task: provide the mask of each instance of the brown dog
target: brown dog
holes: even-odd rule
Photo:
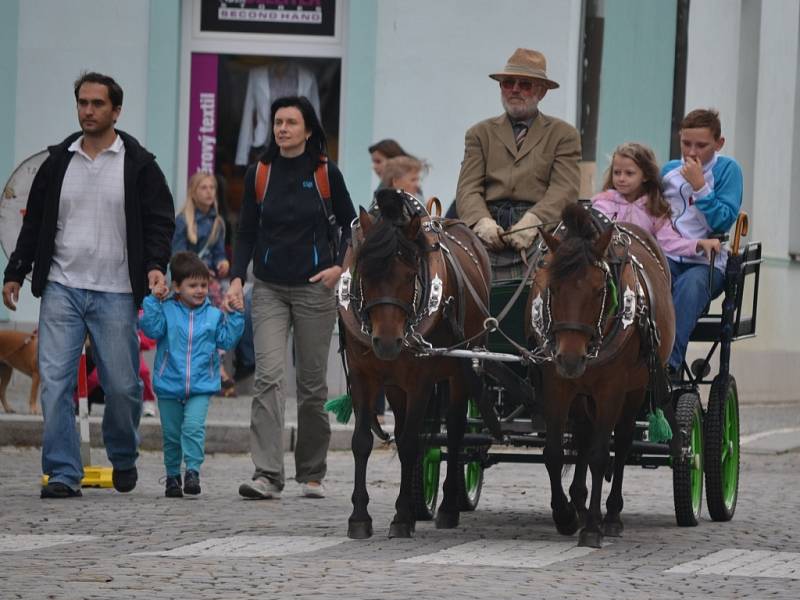
[[[12,375],[13,368],[31,377],[32,381],[29,399],[30,414],[39,414],[38,399],[38,392],[40,381],[37,356],[38,340],[36,332],[30,333],[11,330],[0,330],[0,401],[6,413],[14,412],[9,405],[6,399],[6,390]]]

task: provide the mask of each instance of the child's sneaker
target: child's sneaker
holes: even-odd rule
[[[183,493],[181,487],[181,476],[179,475],[174,476],[166,475],[165,492],[165,496],[171,498],[179,498],[183,497]]]
[[[191,495],[199,495],[201,492],[199,477],[199,473],[192,469],[186,469],[183,493]]]

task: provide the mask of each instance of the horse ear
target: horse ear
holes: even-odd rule
[[[371,216],[363,207],[358,207],[360,208],[359,217],[359,223],[361,228],[365,235],[373,225],[373,220]]]
[[[419,233],[421,222],[419,215],[415,214],[410,221],[408,225],[404,228],[404,233],[407,239],[411,240],[415,240]]]
[[[598,257],[602,257],[605,255],[612,238],[613,232],[613,228],[609,228],[601,234],[595,242],[593,247],[595,252]]]
[[[557,251],[560,245],[561,241],[549,233],[541,229],[541,234],[543,239],[549,250],[553,253]]]

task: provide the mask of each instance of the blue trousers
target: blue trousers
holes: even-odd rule
[[[672,294],[675,310],[676,321],[674,346],[668,362],[669,366],[678,371],[683,363],[690,336],[699,318],[710,301],[720,295],[724,286],[724,274],[718,269],[714,267],[711,285],[709,289],[709,266],[701,264],[681,263],[668,258],[672,282]]]
[[[42,469],[52,482],[60,482],[76,490],[80,488],[83,471],[80,454],[80,441],[75,422],[73,394],[76,386],[79,360],[87,331],[91,339],[101,384],[105,393],[105,406],[102,427],[107,456],[115,469],[130,469],[137,463],[139,441],[138,428],[142,411],[142,384],[138,374],[139,362],[139,342],[136,329],[137,311],[132,294],[103,292],[67,287],[55,282],[48,282],[40,304],[38,362],[41,379],[41,400],[44,418],[42,449]]]
[[[204,395],[190,396],[184,403],[181,399],[158,396],[158,404],[162,431],[164,462],[167,476],[174,476],[179,475],[181,471],[181,465],[185,458],[186,469],[199,472],[204,459],[205,435],[205,426],[210,397]]]

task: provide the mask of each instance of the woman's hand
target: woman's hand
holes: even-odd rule
[[[712,252],[719,254],[721,246],[720,240],[712,238],[710,239],[702,239],[698,240],[696,248],[698,251],[702,251],[710,262]]]
[[[229,271],[229,261],[224,260],[218,263],[216,267],[217,275],[220,278],[224,278],[228,275]]]
[[[231,281],[223,300],[223,309],[228,311],[232,308],[237,311],[243,308],[236,308],[244,306],[244,301],[243,288],[241,279],[237,277]]]
[[[333,289],[336,285],[342,272],[342,267],[336,265],[321,271],[309,279],[310,282],[315,283],[320,281],[329,289]]]

